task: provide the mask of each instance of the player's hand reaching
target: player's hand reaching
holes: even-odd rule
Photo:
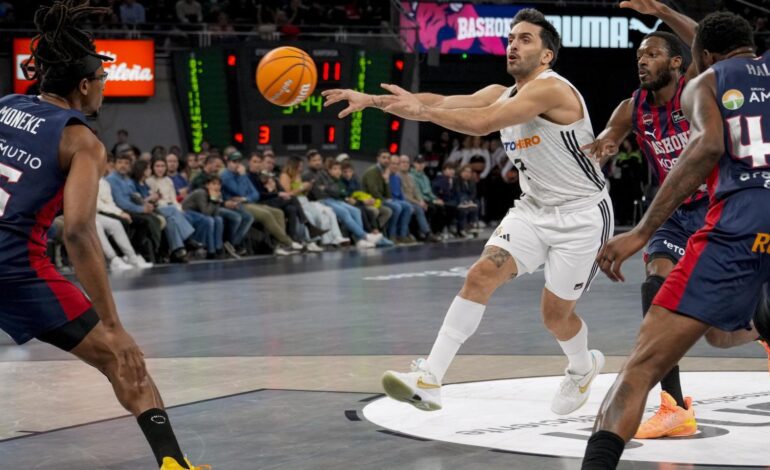
[[[118,369],[118,375],[126,382],[139,386],[145,385],[147,380],[147,373],[144,358],[144,354],[131,336],[123,327],[118,325],[106,327],[107,331],[108,342],[111,346],[111,352],[115,357]]]
[[[625,8],[632,9],[640,13],[653,15],[657,13],[661,5],[659,1],[653,0],[631,0],[627,1],[621,1],[619,5],[621,8]]]
[[[596,260],[602,271],[614,282],[620,281],[625,283],[625,279],[621,272],[621,267],[624,261],[644,247],[650,237],[646,237],[637,230],[634,229],[630,231],[616,236],[609,240],[600,250]]]
[[[338,118],[343,118],[354,112],[360,111],[368,107],[376,107],[382,109],[394,100],[388,95],[377,96],[363,93],[349,89],[331,89],[322,92],[322,96],[325,98],[324,107],[328,107],[339,102],[344,101],[348,101],[348,106],[338,114]]]
[[[618,145],[613,141],[609,139],[603,139],[599,138],[592,143],[583,146],[579,148],[597,161],[601,163],[604,159],[615,155],[618,153],[619,149]]]
[[[423,116],[426,107],[415,95],[396,85],[390,84],[381,84],[382,88],[393,94],[390,97],[393,101],[384,108],[385,112],[396,115],[405,119],[420,121],[428,120]]]

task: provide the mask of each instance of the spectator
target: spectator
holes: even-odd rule
[[[201,171],[191,180],[190,190],[194,190],[202,188],[210,176],[219,174],[224,166],[224,164],[221,157],[217,155],[212,155],[207,157]]]
[[[116,156],[115,165],[115,171],[105,178],[109,184],[115,204],[131,217],[132,236],[133,244],[144,258],[152,262],[157,262],[161,240],[163,222],[153,214],[155,209],[154,205],[140,200],[136,201],[133,197],[134,191],[134,186],[129,174],[131,170],[131,159],[126,153]]]
[[[419,232],[419,238],[421,241],[436,242],[441,240],[433,234],[428,219],[427,213],[429,206],[420,193],[417,188],[416,183],[410,172],[411,166],[411,161],[409,155],[401,155],[399,158],[399,165],[398,176],[401,182],[402,192],[406,201],[412,205]]]
[[[111,186],[104,177],[99,180],[97,203],[97,216],[96,220],[100,241],[110,270],[118,271],[133,267],[146,268],[152,267],[152,263],[148,262],[136,253],[130,241],[124,225],[129,226],[134,222],[131,216],[116,205],[112,196]],[[118,256],[109,240],[108,236],[112,238],[122,253],[123,258]]]
[[[280,245],[275,248],[274,254],[283,256],[294,253],[303,249],[302,245],[292,240],[285,231],[285,219],[282,211],[262,205],[256,203],[261,196],[246,175],[246,169],[242,164],[242,154],[236,151],[227,156],[227,166],[221,175],[224,196],[225,200],[233,201],[241,204],[241,208],[250,214],[256,222],[260,223],[265,229]]]
[[[134,26],[146,23],[145,9],[143,5],[135,0],[124,0],[123,4],[120,5],[120,21],[125,25],[132,25]]]
[[[221,11],[217,15],[217,22],[208,27],[210,32],[214,33],[213,37],[219,42],[228,41],[237,39],[237,37],[232,34],[235,30],[229,19],[228,15],[225,12]]]
[[[117,139],[116,143],[112,147],[111,153],[116,156],[123,152],[132,148],[128,141],[129,134],[127,130],[123,129],[117,130]]]
[[[335,214],[331,208],[316,201],[310,201],[307,197],[307,193],[312,187],[312,183],[302,181],[303,163],[301,157],[290,157],[279,179],[279,184],[291,195],[297,198],[309,221],[323,230],[327,230],[320,240],[323,245],[338,246],[351,242],[348,238],[343,237]]]
[[[261,203],[283,211],[286,219],[287,232],[292,239],[300,243],[307,243],[306,247],[308,251],[315,252],[324,251],[316,243],[310,240],[317,239],[327,231],[320,229],[309,222],[297,198],[280,188],[273,174],[263,170],[263,161],[261,155],[255,152],[251,155],[249,162],[248,177],[259,193]]]
[[[221,186],[221,181],[218,175],[210,175],[206,181],[203,188],[194,191],[184,199],[182,206],[187,216],[192,218],[192,223],[196,230],[194,237],[206,246],[207,259],[222,259],[225,249],[232,258],[241,258],[234,246],[229,242],[224,242],[224,221],[219,213],[222,205]]]
[[[476,184],[473,171],[471,165],[465,165],[460,168],[458,177],[455,185],[455,189],[457,193],[456,199],[458,203],[457,226],[458,236],[469,238],[473,236],[465,232],[470,225],[472,230],[475,229],[475,225],[478,221],[479,211],[477,200]]]
[[[186,178],[190,183],[199,175],[202,170],[201,166],[198,161],[197,154],[191,152],[186,155],[185,161],[185,166]]]
[[[8,1],[0,1],[0,23],[4,22],[9,23],[15,21],[14,8],[13,4]]]
[[[269,149],[263,152],[263,157],[264,171],[277,175],[281,174],[281,168],[276,165],[276,160],[274,152]]]
[[[356,200],[356,206],[363,210],[367,211],[371,214],[370,218],[374,220],[374,227],[383,234],[393,213],[391,209],[383,205],[381,199],[376,199],[371,195],[363,191],[360,183],[355,175],[353,165],[347,160],[343,159],[342,167],[342,177],[341,181],[344,186],[346,195]]]
[[[402,182],[399,175],[400,169],[400,157],[397,155],[392,155],[389,160],[389,185],[393,202],[402,205],[402,210],[409,215],[409,221],[414,213],[414,208],[410,202],[406,200],[405,196],[402,190]],[[400,233],[395,241],[402,244],[413,243],[417,241],[415,237],[409,233],[409,223],[407,220],[406,233]]]
[[[176,205],[169,204],[167,199],[164,199],[159,191],[152,191],[147,183],[147,179],[152,175],[151,167],[143,160],[137,160],[132,169],[131,176],[134,186],[134,190],[144,202],[152,205],[156,213],[161,215],[166,223],[164,231],[170,252],[170,261],[174,263],[185,263],[189,261],[187,251],[185,247],[185,242],[194,243],[190,238],[195,231],[184,215]],[[193,247],[198,248],[199,246],[196,241]]]
[[[179,171],[180,169],[180,161],[178,156],[174,153],[169,153],[165,159],[167,166],[167,176],[172,180],[177,196],[183,199],[187,195],[188,191],[189,182],[184,173]]]
[[[178,21],[185,24],[200,23],[203,21],[203,15],[201,5],[197,0],[179,0],[176,4],[176,12]]]
[[[428,177],[425,173],[427,162],[421,157],[417,157],[413,163],[413,167],[410,173],[415,183],[416,189],[421,198],[427,203],[427,207],[428,218],[431,224],[432,232],[436,234],[442,234],[449,221],[454,218],[454,213],[450,212],[442,199],[436,196],[431,187],[431,183]]]
[[[313,199],[331,207],[337,217],[353,235],[358,240],[356,244],[357,248],[362,249],[373,248],[382,239],[382,235],[369,234],[364,231],[361,210],[341,200],[341,193],[338,185],[323,167],[323,158],[317,150],[309,150],[307,154],[308,170],[302,177],[303,181],[312,183],[309,194]]]
[[[395,242],[398,238],[405,239],[408,235],[409,225],[412,214],[412,206],[404,201],[398,201],[393,199],[389,183],[390,175],[389,165],[390,163],[390,153],[384,149],[379,151],[376,164],[368,169],[364,173],[362,177],[362,187],[363,191],[382,201],[383,206],[388,207],[392,213],[387,229],[387,237]]]

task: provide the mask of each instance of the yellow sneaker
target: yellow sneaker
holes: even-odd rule
[[[762,340],[757,340],[757,341],[765,350],[768,356],[768,369],[770,372],[770,347],[766,341]]]
[[[685,400],[686,409],[679,407],[673,397],[665,391],[661,391],[661,405],[658,412],[640,426],[634,438],[639,439],[653,439],[667,437],[680,437],[689,436],[695,434],[697,430],[697,425],[693,408],[692,407],[692,397],[686,397]]]
[[[173,458],[169,457],[164,457],[162,465],[159,470],[185,470],[185,467],[179,464],[178,461]],[[209,465],[193,466],[189,460],[185,458],[185,462],[190,470],[211,470],[211,466]]]

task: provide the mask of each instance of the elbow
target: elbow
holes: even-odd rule
[[[473,123],[466,133],[472,136],[485,136],[500,129],[494,129],[490,119],[486,118],[481,118],[474,121],[477,121]]]
[[[77,224],[65,225],[63,236],[64,243],[69,247],[83,247],[90,246],[93,240],[97,239],[98,240],[95,223],[75,223]]]

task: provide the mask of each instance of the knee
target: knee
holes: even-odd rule
[[[713,328],[711,328],[705,335],[706,342],[713,347],[721,349],[726,349],[732,347],[731,334],[727,332]]]
[[[475,263],[470,269],[467,274],[463,288],[464,291],[479,294],[485,294],[490,295],[496,289],[499,284],[498,279],[500,275],[500,270],[491,260],[481,259]]]

